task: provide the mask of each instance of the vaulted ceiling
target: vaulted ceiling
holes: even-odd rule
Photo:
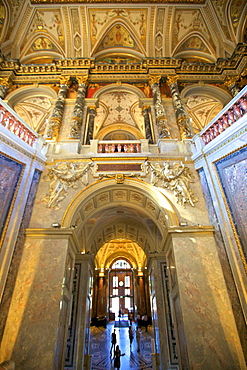
[[[97,63],[107,63],[122,59],[126,62],[138,61],[144,57],[176,57],[183,58],[189,61],[214,62],[220,57],[222,58],[231,56],[237,44],[244,41],[246,28],[246,14],[247,4],[245,0],[224,0],[168,1],[131,2],[108,2],[90,1],[90,4],[85,1],[61,0],[35,0],[31,1],[15,0],[0,0],[0,34],[1,50],[5,57],[18,59],[23,63],[49,63],[58,58],[94,58]]]

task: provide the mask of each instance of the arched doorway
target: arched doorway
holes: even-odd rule
[[[164,244],[167,238],[167,228],[171,226],[178,226],[177,212],[168,199],[157,189],[142,181],[136,179],[126,178],[123,184],[117,184],[114,178],[102,180],[88,187],[77,196],[66,211],[62,226],[74,225],[77,239],[81,241],[81,251],[76,260],[81,266],[81,270],[84,276],[78,286],[80,299],[85,301],[83,306],[84,312],[77,313],[77,324],[87,341],[75,341],[77,345],[76,351],[84,352],[86,357],[90,347],[88,333],[91,318],[109,318],[112,306],[110,294],[109,274],[114,262],[120,259],[127,261],[133,270],[133,294],[123,294],[131,298],[126,306],[134,312],[140,310],[141,315],[148,314],[153,317],[154,308],[149,305],[160,301],[163,294],[160,289],[153,288],[151,300],[149,296],[150,288],[148,282],[150,271],[147,262],[159,253],[159,258],[165,259]],[[159,341],[165,339],[166,333],[158,330],[166,325],[164,314],[159,315],[155,314],[155,351],[161,353]],[[119,292],[114,298],[119,298],[119,303],[114,304],[114,311],[116,311],[122,296]],[[88,283],[92,278],[94,282],[92,289]],[[161,297],[156,299],[157,292]],[[89,303],[91,298],[91,307]],[[124,310],[126,305],[124,301]]]
[[[147,287],[145,289],[146,279],[144,285],[144,274],[147,268],[147,257],[143,250],[137,243],[130,240],[121,238],[112,240],[106,243],[100,248],[95,257],[95,279],[93,301],[93,309],[92,316],[93,322],[97,322],[97,318],[101,318],[106,317],[107,320],[114,320],[119,318],[119,311],[126,316],[129,321],[134,320],[138,311],[143,314],[150,314],[150,309],[147,313],[148,302]],[[104,298],[100,299],[103,293]]]
[[[128,320],[132,320],[134,312],[134,299],[133,276],[133,269],[129,262],[125,260],[120,257],[120,258],[113,262],[109,271],[109,298],[108,302],[109,312],[109,320],[115,320],[118,316],[119,320],[123,317],[127,316]]]

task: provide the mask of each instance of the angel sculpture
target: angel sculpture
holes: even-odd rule
[[[86,165],[82,163],[78,164],[70,163],[64,162],[66,163],[61,163],[54,167],[49,170],[48,174],[44,177],[44,181],[51,181],[48,194],[43,196],[41,200],[48,202],[47,207],[50,208],[60,209],[60,202],[67,196],[69,187],[74,189],[78,188],[78,180],[80,180],[85,186],[88,185],[88,172],[93,163],[87,163]]]
[[[161,180],[161,186],[168,189],[173,191],[179,205],[185,206],[185,203],[189,203],[194,207],[194,203],[198,201],[198,198],[194,195],[193,191],[189,187],[189,183],[194,181],[193,178],[194,177],[189,168],[185,166],[182,162],[174,162],[172,167],[170,163],[164,163],[162,167],[159,163],[154,164],[154,165],[149,162],[146,162],[147,167],[151,172],[151,178],[150,183],[155,186]]]

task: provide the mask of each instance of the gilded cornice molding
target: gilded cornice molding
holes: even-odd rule
[[[204,4],[206,0],[175,0],[177,1],[171,0],[107,0],[109,1],[101,0],[31,0],[31,4],[46,4],[44,5],[51,4],[70,4],[81,3],[85,4],[90,3],[108,3],[106,4],[115,3],[141,3],[139,4],[146,3],[156,3],[177,4],[192,4],[190,3],[197,4]]]
[[[13,83],[33,83],[33,81],[41,80],[48,83],[52,80],[53,83],[59,81],[58,75],[83,76],[89,76],[89,82],[99,78],[108,81],[117,80],[122,81],[134,79],[139,80],[153,76],[161,75],[161,77],[174,74],[179,76],[179,80],[192,81],[196,80],[215,81],[219,83],[224,83],[226,76],[236,75],[240,75],[245,67],[247,56],[247,46],[244,44],[238,44],[231,58],[226,59],[222,58],[218,59],[216,63],[190,63],[186,62],[181,59],[171,58],[151,58],[143,59],[140,63],[128,64],[105,64],[95,63],[94,58],[79,58],[61,59],[55,60],[52,64],[34,65],[29,65],[21,64],[18,60],[8,59],[3,59],[0,63],[0,72],[3,76],[10,72],[13,72],[12,79]]]

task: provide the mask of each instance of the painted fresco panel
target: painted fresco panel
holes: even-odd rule
[[[15,194],[22,171],[23,165],[5,156],[0,154],[0,207],[1,211],[0,216],[0,237],[1,237],[8,215],[9,214],[13,199]]]
[[[220,179],[221,183],[232,218],[242,246],[245,257],[247,260],[247,232],[246,228],[247,214],[247,146],[234,153],[226,157],[215,163]]]

